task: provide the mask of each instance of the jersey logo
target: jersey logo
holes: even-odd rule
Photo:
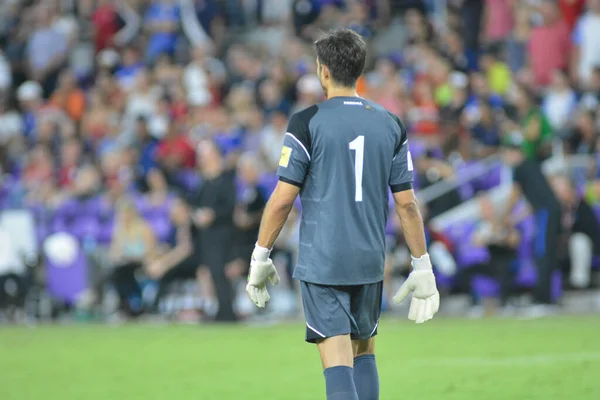
[[[288,167],[289,162],[292,151],[292,148],[285,146],[283,146],[279,162],[279,166],[286,168]]]
[[[408,171],[413,171],[413,163],[410,151],[407,151],[407,163]]]
[[[344,101],[344,105],[361,105],[362,107],[363,103],[359,101],[358,101]]]

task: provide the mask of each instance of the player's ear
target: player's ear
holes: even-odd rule
[[[330,80],[330,73],[329,68],[325,65],[321,64],[322,71],[322,75],[323,79],[328,80]]]

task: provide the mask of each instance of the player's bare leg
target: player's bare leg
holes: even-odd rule
[[[321,357],[326,383],[327,400],[359,400],[358,394],[355,387],[353,374],[354,354],[350,335],[340,335],[318,341],[317,344]]]
[[[358,395],[360,400],[379,400],[379,380],[375,357],[375,338],[373,337],[365,340],[353,340],[352,343],[354,359],[354,380]]]

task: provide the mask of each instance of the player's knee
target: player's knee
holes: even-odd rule
[[[354,357],[357,357],[363,355],[371,354],[375,354],[375,343],[374,338],[368,338],[370,339],[362,340],[358,340],[354,341]]]

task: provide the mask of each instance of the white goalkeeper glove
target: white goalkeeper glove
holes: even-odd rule
[[[439,309],[440,302],[439,293],[437,289],[435,277],[433,273],[429,255],[426,254],[418,258],[412,257],[413,270],[407,279],[397,292],[393,299],[394,303],[401,304],[408,295],[412,292],[412,299],[409,311],[408,318],[417,323],[423,323],[433,318]]]
[[[269,258],[271,250],[256,245],[252,255],[250,266],[250,270],[246,290],[251,300],[260,308],[264,308],[270,296],[267,290],[267,280],[270,281],[272,285],[276,285],[279,283],[280,279],[272,260]]]

